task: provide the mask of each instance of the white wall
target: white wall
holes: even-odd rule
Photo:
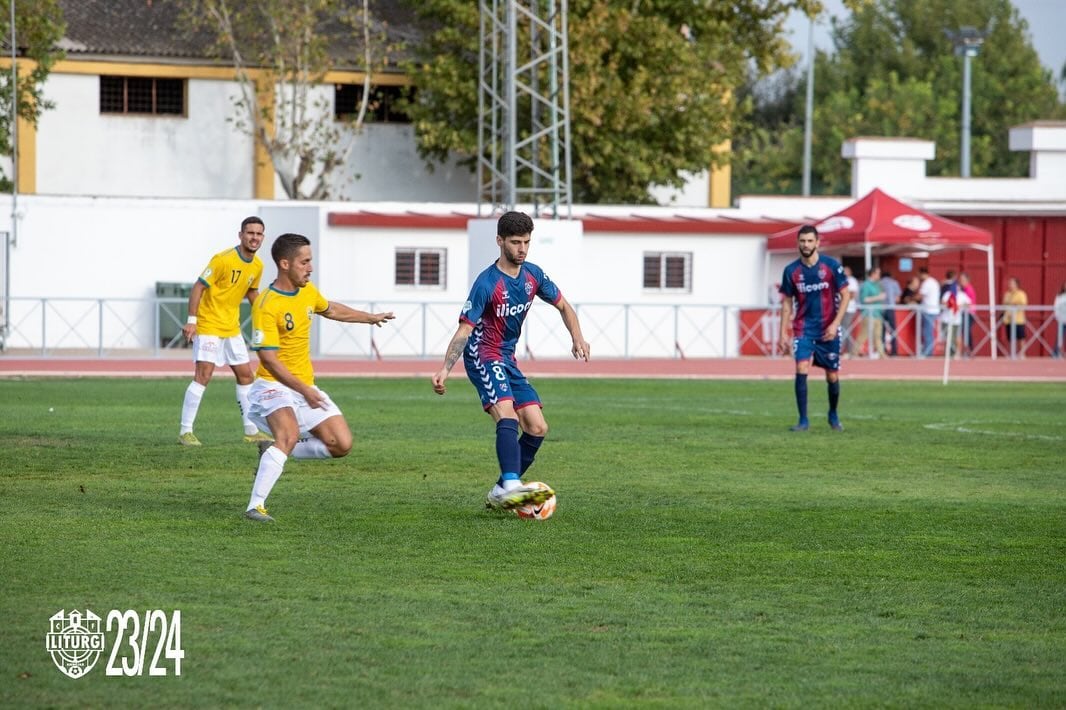
[[[187,116],[131,116],[99,113],[99,76],[52,74],[44,87],[45,96],[57,105],[42,114],[37,131],[37,193],[42,194],[232,198],[252,197],[252,141],[218,116],[218,106],[228,107],[237,86],[228,82],[188,80]]]
[[[235,116],[234,100],[240,93],[235,81],[188,79],[187,116],[131,116],[99,113],[99,76],[52,73],[43,88],[46,98],[55,102],[55,108],[42,113],[37,132],[37,195],[196,197],[219,199],[250,199],[254,196],[253,141],[226,119]],[[401,200],[469,201],[476,199],[476,177],[453,161],[429,169],[418,155],[410,124],[367,124],[361,134],[351,137],[352,145],[346,166],[336,172],[333,182],[336,198],[363,201]],[[332,87],[319,87],[311,94],[323,109],[332,112]],[[285,193],[276,179],[275,196],[285,200]]]
[[[330,227],[328,213],[352,211],[351,203],[323,203],[21,196],[18,243],[12,251],[10,286],[14,332],[8,347],[118,351],[155,347],[155,283],[161,281],[192,283],[214,253],[236,244],[240,220],[255,213],[265,220],[267,237],[259,254],[265,263],[264,287],[276,274],[269,252],[276,235],[295,230],[312,238],[315,260],[314,282],[328,298],[362,308],[396,311],[398,320],[383,329],[322,322],[314,333],[320,354],[364,356],[440,355],[451,337],[475,271],[470,265],[471,241],[466,229]],[[580,222],[536,220],[530,260],[546,269],[581,315],[586,335],[600,356],[673,356],[675,343],[689,356],[735,353],[736,307],[765,304],[765,243],[761,236],[582,233]],[[442,248],[447,251],[445,288],[415,289],[394,285],[395,250],[400,247]],[[642,283],[644,251],[692,252],[693,291],[689,294],[644,292]],[[570,340],[555,308],[539,302],[530,313],[522,346],[539,357],[566,357]],[[10,229],[10,198],[0,200],[0,230]],[[425,204],[387,206],[391,210],[418,211]]]

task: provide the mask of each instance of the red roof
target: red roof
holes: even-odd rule
[[[711,217],[705,218],[682,215],[672,215],[660,217],[637,215],[609,216],[597,213],[574,217],[583,223],[585,232],[651,233],[664,235],[685,234],[767,234],[789,223],[783,220],[743,219],[724,217]],[[449,214],[431,214],[410,212],[387,214],[362,210],[354,212],[330,212],[326,220],[332,226],[466,230],[468,220],[478,219],[476,215],[453,212]]]

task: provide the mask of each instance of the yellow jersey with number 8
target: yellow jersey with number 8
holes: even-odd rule
[[[314,385],[314,375],[310,355],[310,332],[313,315],[328,310],[329,301],[310,283],[292,292],[278,290],[272,285],[261,293],[252,308],[252,323],[253,331],[251,349],[255,351],[266,350],[277,350],[280,361],[296,378],[308,385]],[[261,362],[255,376],[272,381],[277,381]]]

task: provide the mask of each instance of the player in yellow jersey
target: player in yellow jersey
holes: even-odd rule
[[[343,457],[352,449],[352,434],[342,413],[325,392],[316,386],[310,355],[310,330],[314,314],[340,322],[380,325],[394,318],[393,312],[371,314],[326,299],[309,280],[313,269],[310,241],[300,234],[283,234],[276,239],[270,251],[278,271],[277,279],[259,295],[252,308],[252,349],[257,352],[260,364],[249,394],[250,416],[260,427],[268,427],[274,437],[274,444],[260,443],[260,461],[245,517],[260,522],[272,521],[265,508],[265,501],[290,456],[297,459],[319,459]]]
[[[264,224],[259,217],[251,216],[242,220],[238,245],[214,255],[192,288],[189,299],[189,318],[183,329],[184,336],[193,343],[194,379],[186,389],[180,421],[179,444],[199,447],[201,443],[193,432],[194,424],[204,392],[217,366],[229,365],[236,378],[236,396],[244,427],[244,441],[251,442],[270,440],[248,417],[248,394],[253,378],[248,351],[240,330],[240,303],[246,298],[254,304],[263,270],[263,262],[256,254],[264,240]]]

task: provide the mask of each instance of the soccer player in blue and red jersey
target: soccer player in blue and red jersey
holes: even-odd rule
[[[843,431],[837,412],[840,390],[839,376],[840,358],[840,327],[850,296],[847,279],[842,266],[834,259],[819,254],[819,234],[813,225],[804,225],[797,234],[800,258],[785,266],[781,282],[782,305],[780,346],[784,354],[793,353],[796,365],[794,390],[799,416],[799,422],[791,427],[791,431],[806,431],[809,427],[807,408],[807,378],[811,362],[825,370],[829,402],[828,423],[834,431]]]
[[[432,378],[433,390],[442,396],[446,390],[445,383],[455,363],[462,355],[468,377],[478,392],[483,408],[496,423],[496,447],[500,476],[485,500],[490,508],[511,509],[530,504],[539,504],[554,495],[553,490],[523,485],[521,478],[532,463],[548,430],[538,394],[520,370],[515,358],[515,349],[522,325],[535,297],[551,303],[559,312],[572,338],[572,355],[588,362],[590,348],[582,334],[577,314],[556,286],[539,267],[526,261],[533,227],[533,220],[522,212],[508,212],[498,219],[497,236],[501,256],[475,279],[459,318],[459,325],[447,348],[443,365]]]

